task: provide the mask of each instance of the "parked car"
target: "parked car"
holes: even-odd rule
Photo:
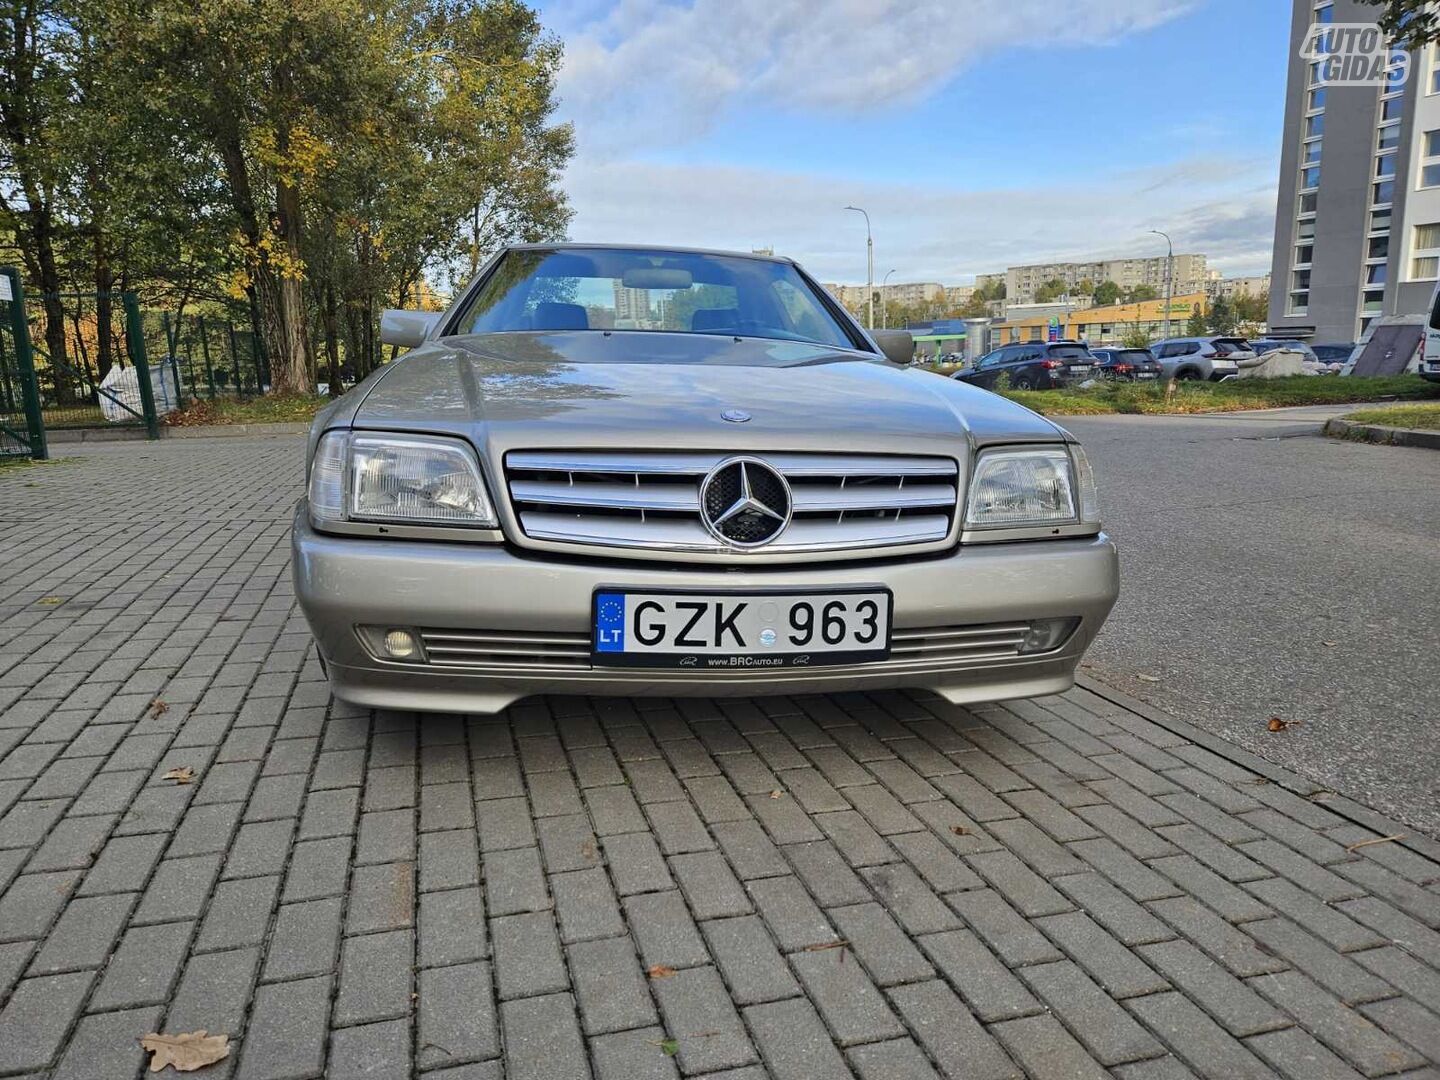
[[[1252,359],[1256,355],[1245,338],[1226,336],[1210,337],[1174,338],[1155,343],[1151,347],[1151,351],[1162,366],[1162,377],[1167,379],[1221,381],[1238,376],[1238,361]]]
[[[385,312],[381,340],[411,350],[317,414],[306,445],[307,494],[293,518],[294,588],[336,697],[367,708],[489,714],[532,694],[732,697],[918,687],[962,703],[1062,693],[1118,596],[1118,558],[1100,524],[1090,466],[1073,437],[1052,422],[998,396],[906,366],[914,345],[907,331],[867,332],[793,262],[783,258],[672,249],[553,244],[509,247],[492,259],[445,313]]]
[[[1317,359],[1325,363],[1338,363],[1343,364],[1348,361],[1355,348],[1355,343],[1327,343],[1312,346],[1312,350],[1316,355]]]
[[[1104,377],[1122,381],[1152,381],[1160,378],[1162,367],[1148,348],[1096,347],[1088,350],[1097,359],[1096,373]]]
[[[1314,349],[1306,343],[1298,340],[1276,339],[1258,339],[1250,342],[1252,350],[1258,357],[1281,348],[1301,353],[1306,361],[1319,364],[1320,360]]]
[[[955,373],[951,378],[989,389],[995,388],[1003,375],[1008,377],[1008,385],[1015,389],[1055,389],[1075,384],[1093,376],[1095,361],[1084,345],[1071,341],[1018,343],[1003,346],[979,358],[974,366]]]

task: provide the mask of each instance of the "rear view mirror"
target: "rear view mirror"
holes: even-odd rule
[[[910,332],[903,330],[869,330],[870,336],[888,359],[896,364],[909,365],[914,358],[914,339]]]
[[[689,270],[674,268],[634,267],[625,270],[622,276],[623,287],[638,289],[676,290],[689,289],[693,283],[693,276]]]
[[[418,346],[427,338],[431,330],[442,319],[442,313],[394,309],[386,309],[381,314],[380,333],[382,344],[412,348]]]

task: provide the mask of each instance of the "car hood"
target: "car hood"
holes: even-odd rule
[[[426,344],[390,365],[359,401],[351,422],[358,428],[459,433],[493,456],[512,449],[587,448],[712,449],[742,451],[806,450],[957,454],[957,438],[976,445],[1000,442],[1055,441],[1064,433],[1043,418],[998,396],[925,371],[901,367],[867,354],[800,343],[710,335],[593,331],[573,333],[509,333],[448,338]],[[725,420],[724,413],[748,413],[747,421]]]

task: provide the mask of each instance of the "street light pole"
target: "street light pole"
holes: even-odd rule
[[[888,329],[888,295],[886,291],[888,288],[888,280],[890,275],[896,272],[893,268],[886,273],[882,281],[882,328]]]
[[[865,219],[867,234],[867,329],[873,329],[874,300],[873,277],[874,264],[873,255],[873,238],[868,214],[864,209],[853,206],[848,206],[843,209],[861,213]]]
[[[1166,288],[1164,322],[1164,339],[1169,339],[1171,326],[1170,314],[1171,315],[1173,291],[1173,244],[1168,233],[1152,228],[1151,233],[1163,236],[1167,241]]]

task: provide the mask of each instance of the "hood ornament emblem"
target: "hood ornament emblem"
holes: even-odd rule
[[[746,411],[738,409],[729,409],[722,413],[722,420],[734,423],[742,423],[747,422],[751,419],[751,415]]]

